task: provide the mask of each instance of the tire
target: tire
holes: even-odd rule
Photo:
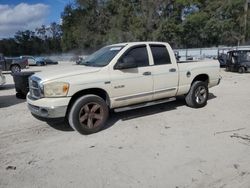
[[[12,73],[22,72],[21,71],[21,69],[19,65],[12,65],[10,69]]]
[[[104,127],[109,115],[109,109],[106,103],[103,99],[98,96],[94,95],[86,95],[77,99],[74,103],[69,111],[68,115],[68,119],[70,126],[81,134],[91,134],[95,133],[99,131]]]
[[[245,73],[245,68],[243,67],[239,67],[238,72],[242,74],[243,73]]]
[[[189,107],[196,108],[200,108],[204,107],[207,103],[209,93],[207,83],[200,81],[195,81],[192,85],[188,93],[185,98],[186,103]]]

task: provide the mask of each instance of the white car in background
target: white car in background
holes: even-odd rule
[[[6,79],[4,75],[2,74],[2,70],[0,66],[0,86],[4,85],[6,83]]]

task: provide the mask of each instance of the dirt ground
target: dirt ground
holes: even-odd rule
[[[111,114],[108,128],[96,134],[85,136],[79,134],[66,125],[54,123],[50,125],[34,118],[29,111],[25,100],[16,99],[13,80],[10,74],[5,74],[8,83],[0,89],[0,187],[78,187],[113,188],[141,187],[186,188],[190,187],[233,188],[250,188],[250,182],[250,74],[227,73],[221,68],[222,81],[220,85],[210,89],[210,98],[206,107],[199,109],[193,109],[186,106],[181,99],[173,102],[125,112]],[[62,64],[43,67],[30,67],[30,70],[42,70],[60,68],[65,68],[76,65],[61,63]]]

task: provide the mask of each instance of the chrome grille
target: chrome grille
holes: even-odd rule
[[[29,89],[30,93],[29,97],[33,99],[40,99],[42,97],[41,88],[39,86],[41,79],[37,77],[33,76],[32,75],[29,79]]]

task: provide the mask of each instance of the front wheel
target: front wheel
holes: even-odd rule
[[[109,111],[108,107],[106,103],[103,99],[98,96],[94,95],[85,95],[76,100],[72,106],[69,112],[68,117],[69,123],[72,128],[82,134],[90,134],[95,133],[99,131],[104,127],[109,115]]]
[[[207,104],[208,96],[209,95],[207,83],[200,81],[195,81],[192,85],[189,92],[186,96],[185,99],[188,106],[194,108],[199,108],[203,107]]]

